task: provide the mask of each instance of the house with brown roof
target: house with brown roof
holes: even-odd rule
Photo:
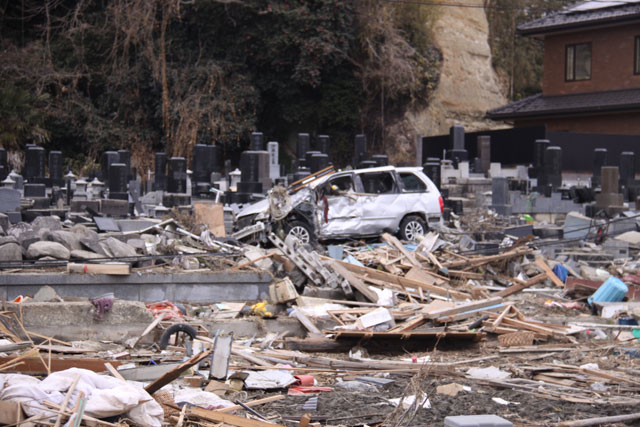
[[[591,0],[519,26],[517,31],[520,35],[542,39],[544,43],[544,65],[543,92],[489,111],[487,115],[491,120],[511,122],[515,127],[545,125],[547,130],[555,132],[594,133],[617,135],[640,135],[640,0]]]

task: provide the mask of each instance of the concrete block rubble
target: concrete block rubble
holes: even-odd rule
[[[633,212],[595,221],[572,212],[555,225],[526,216],[501,216],[487,209],[467,209],[410,243],[386,232],[376,238],[303,243],[294,237],[268,233],[268,244],[252,245],[219,238],[173,219],[161,219],[128,232],[101,232],[48,217],[10,228],[11,243],[35,258],[27,267],[6,269],[4,276],[41,275],[53,283],[56,276],[102,282],[104,292],[82,297],[69,295],[65,286],[37,287],[33,293],[5,299],[0,316],[0,400],[2,423],[30,422],[75,425],[438,425],[465,425],[468,416],[492,420],[494,425],[528,425],[538,423],[585,425],[636,420],[639,384],[635,376],[639,354],[639,231],[613,232],[615,224],[636,222]],[[179,282],[181,275],[206,274],[209,282],[178,298],[127,300],[118,296],[122,289],[109,283],[159,271]],[[250,274],[269,277],[250,299],[233,292],[243,285],[216,283],[216,277]],[[35,243],[57,243],[55,249]],[[533,412],[534,407],[558,409]],[[89,250],[101,258],[89,259]],[[201,294],[215,295],[208,302]]]

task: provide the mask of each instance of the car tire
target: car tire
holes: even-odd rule
[[[172,336],[175,334],[179,334],[182,333],[187,335],[193,340],[197,335],[197,330],[193,327],[187,324],[181,323],[172,325],[165,330],[161,337],[160,342],[160,349],[162,350],[166,349]]]
[[[423,236],[427,231],[427,225],[424,219],[419,216],[415,215],[408,215],[400,222],[399,236],[401,240],[410,241],[416,241],[418,236]]]
[[[292,235],[300,240],[304,244],[315,243],[315,234],[311,226],[307,223],[299,220],[288,222],[285,229],[287,236]]]

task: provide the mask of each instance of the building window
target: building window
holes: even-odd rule
[[[634,74],[640,74],[640,36],[635,37],[635,47],[634,66]]]
[[[583,43],[581,44],[567,45],[566,50],[566,72],[565,77],[566,81],[570,81],[589,80],[591,77],[591,43]]]

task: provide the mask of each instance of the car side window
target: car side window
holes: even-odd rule
[[[410,192],[426,192],[427,188],[426,184],[421,180],[413,173],[400,173],[400,175],[403,185],[405,191]]]
[[[392,174],[388,172],[376,172],[372,173],[362,173],[360,176],[365,193],[374,194],[387,194],[396,192],[394,180]]]
[[[336,195],[340,193],[352,191],[354,190],[353,183],[351,176],[347,174],[347,176],[336,177],[329,180],[327,188],[328,188],[327,194],[331,195]]]

